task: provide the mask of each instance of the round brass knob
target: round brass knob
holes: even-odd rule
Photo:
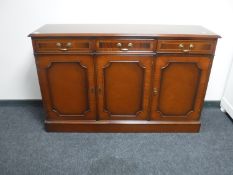
[[[133,47],[133,43],[128,43],[128,47]]]
[[[62,44],[58,42],[59,43],[56,43],[57,48],[58,47],[61,47],[62,45]]]
[[[190,50],[192,48],[194,48],[194,46],[195,45],[191,44],[189,46]]]
[[[69,41],[66,45],[67,47],[71,47],[72,45],[71,41],[70,43]]]
[[[157,88],[154,88],[153,90],[155,96],[156,94],[157,96],[158,92]]]
[[[179,48],[184,48],[184,46],[182,42],[180,45],[179,43]]]
[[[117,43],[116,46],[118,47],[122,47],[122,44],[121,43]]]

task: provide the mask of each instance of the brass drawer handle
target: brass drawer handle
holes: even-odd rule
[[[67,51],[69,49],[67,48],[61,48],[58,50],[63,51]]]
[[[187,53],[192,50],[186,49],[181,50],[186,53]]]
[[[122,48],[122,43],[117,43],[116,46],[120,48],[121,51],[128,51],[131,46],[132,48],[133,46],[133,44],[132,43],[128,43],[128,45],[127,45],[129,48]]]
[[[121,51],[128,51],[130,49],[126,48],[121,48]]]
[[[70,43],[69,41],[67,44],[66,42],[66,47],[71,47],[72,45],[71,41]],[[57,47],[62,47],[62,43],[58,42],[56,44]]]
[[[61,48],[63,44],[59,42],[55,44],[57,45],[55,46],[59,47],[59,50],[62,51],[67,51],[69,47],[70,48],[72,45],[72,43],[70,42],[66,43],[66,47],[62,48]]]
[[[190,44],[189,45],[189,49],[184,49],[184,44],[182,42],[180,45],[179,43],[179,48],[183,50],[182,51],[186,53],[190,52],[193,47],[194,49],[194,45],[192,43]]]

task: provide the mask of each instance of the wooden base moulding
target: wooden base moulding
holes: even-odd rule
[[[184,133],[194,133],[199,132],[200,128],[201,125],[199,121],[187,122],[169,122],[165,121],[165,122],[150,121],[146,122],[146,121],[139,122],[133,121],[134,122],[116,121],[45,121],[45,127],[47,131],[52,132],[104,132],[102,133],[107,132],[112,133],[121,132],[134,133],[139,132],[143,133],[158,132],[163,132],[167,133],[171,132]]]

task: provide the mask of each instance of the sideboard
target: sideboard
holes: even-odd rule
[[[220,36],[200,26],[152,25],[95,24],[49,24],[43,26],[29,35],[32,41],[44,108],[46,112],[45,127],[47,131],[60,132],[199,132],[200,126],[200,117],[212,64],[217,41]]]

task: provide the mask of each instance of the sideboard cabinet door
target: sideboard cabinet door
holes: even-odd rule
[[[92,56],[78,55],[60,55],[52,54],[50,55],[39,55],[36,60],[43,101],[46,109],[48,120],[78,120],[95,119],[96,108],[95,105],[94,73],[93,59]]]
[[[151,81],[152,65],[152,60],[153,56],[147,56],[137,55],[133,56],[125,55],[98,55],[97,58],[97,65],[96,63],[97,71],[98,100],[98,111],[100,120],[146,120],[148,117],[148,111]]]
[[[185,56],[169,55],[160,55],[156,57],[155,69],[153,87],[153,95],[151,111],[151,120],[168,120],[172,121],[177,120],[177,121],[198,120],[202,107],[203,101],[205,94],[207,84],[212,60],[210,56],[195,56],[189,55]]]

